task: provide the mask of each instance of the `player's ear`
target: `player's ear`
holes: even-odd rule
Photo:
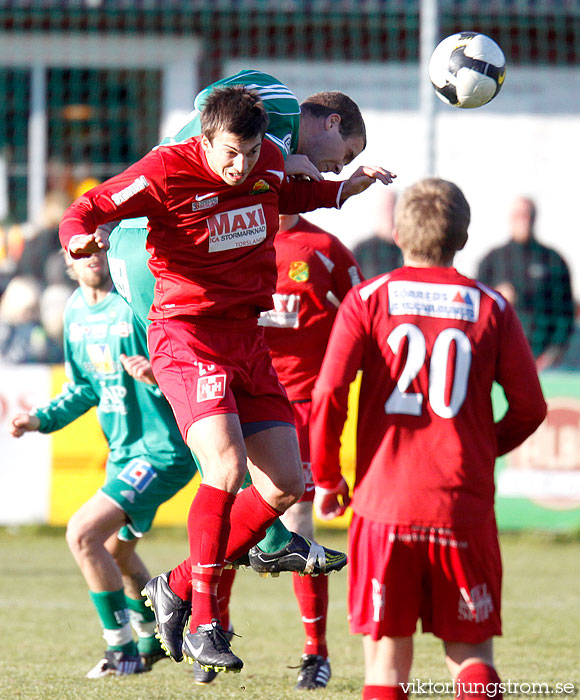
[[[398,231],[395,226],[392,230],[392,235],[394,243],[400,248],[401,247],[399,242],[399,238]]]
[[[203,150],[207,153],[211,151],[212,147],[212,145],[210,141],[206,136],[202,134],[201,137],[201,145]]]
[[[468,233],[469,232],[465,231],[463,239],[458,245],[456,249],[456,252],[462,250],[465,246],[468,240]]]
[[[339,128],[341,121],[341,117],[338,113],[333,113],[328,115],[325,119],[324,125],[326,130],[337,129]]]

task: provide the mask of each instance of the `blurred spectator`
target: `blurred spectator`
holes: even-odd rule
[[[392,234],[394,221],[394,212],[396,200],[396,193],[390,189],[381,193],[380,207],[378,215],[376,230],[373,235],[357,244],[353,250],[353,254],[359,264],[366,279],[388,272],[403,265],[403,261],[401,252],[398,246],[394,243]]]
[[[536,359],[538,369],[544,369],[558,362],[563,355],[574,325],[574,307],[568,266],[562,257],[554,250],[536,241],[534,228],[536,209],[534,202],[529,197],[517,196],[510,211],[509,225],[510,242],[493,250],[481,261],[477,274],[478,279],[499,291],[515,306]]]
[[[0,226],[0,295],[3,293],[8,283],[15,273],[17,265],[22,253],[24,247],[25,231],[26,227],[18,224],[14,224],[7,226]]]
[[[16,271],[16,275],[33,276],[43,284],[65,283],[72,291],[76,286],[68,276],[65,260],[61,253],[61,247],[58,236],[58,227],[63,214],[70,203],[70,199],[67,194],[57,190],[46,193],[45,204],[40,221],[34,224],[33,231],[26,241]]]
[[[63,333],[64,335],[64,310],[67,302],[71,295],[71,291],[70,286],[60,283],[48,285],[42,293],[40,300],[40,319],[46,335],[49,346],[47,356],[45,361],[51,363],[64,363]]]
[[[53,350],[53,344],[48,337],[40,321],[40,305],[41,287],[38,281],[32,277],[15,276],[8,284],[0,302],[0,360],[15,364],[35,362],[48,362]]]

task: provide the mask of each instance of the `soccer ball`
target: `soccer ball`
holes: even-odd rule
[[[486,35],[474,32],[462,32],[450,36],[441,41],[435,49],[430,60],[429,75],[437,96],[445,103],[460,108],[474,108],[487,104],[499,93],[505,78],[505,57],[499,45]]]

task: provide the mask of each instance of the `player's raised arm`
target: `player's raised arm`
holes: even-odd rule
[[[311,180],[320,181],[324,179],[321,173],[306,155],[292,154],[285,159],[285,171],[288,176],[307,178]]]
[[[86,257],[101,250],[108,250],[109,228],[101,225],[128,217],[154,215],[163,211],[161,204],[164,194],[165,179],[162,158],[158,152],[153,151],[126,170],[85,193],[71,204],[63,216],[59,230],[60,243],[74,257]]]
[[[344,203],[351,196],[362,193],[376,181],[382,182],[385,186],[391,184],[397,175],[381,167],[375,166],[360,166],[343,184],[340,197],[340,204]]]

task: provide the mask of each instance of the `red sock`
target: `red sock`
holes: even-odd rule
[[[328,577],[324,576],[313,577],[309,576],[303,576],[293,573],[293,586],[305,631],[306,639],[303,653],[320,655],[327,659],[328,653],[326,641],[326,630],[328,603]]]
[[[237,494],[230,514],[230,522],[236,524],[231,528],[225,556],[228,561],[234,561],[246,552],[263,538],[267,529],[281,513],[268,504],[261,496],[255,487],[251,485]],[[191,600],[191,561],[189,557],[171,571],[169,579],[170,588],[183,600]]]
[[[190,546],[192,593],[192,616],[189,629],[195,633],[198,625],[210,623],[212,619],[220,619],[217,598],[217,588],[223,567],[230,527],[230,515],[235,495],[202,483],[199,488],[190,508],[188,519],[188,535]]]
[[[494,667],[483,663],[474,663],[467,666],[460,671],[455,680],[456,699],[461,700],[487,700],[487,698],[493,698],[496,700],[502,700],[503,696],[500,686],[501,681]]]
[[[362,695],[362,700],[405,700],[408,696],[400,686],[364,685]]]
[[[264,537],[267,529],[282,513],[274,508],[264,500],[254,485],[250,485],[237,494],[231,512],[231,528],[230,537],[227,544],[226,561],[234,561],[244,554]]]
[[[191,559],[188,557],[171,571],[168,580],[169,586],[174,593],[184,600],[191,601],[192,594],[191,583]]]
[[[229,605],[232,588],[236,573],[236,569],[223,569],[218,586],[217,595],[221,624],[224,630],[229,630],[230,624]]]

